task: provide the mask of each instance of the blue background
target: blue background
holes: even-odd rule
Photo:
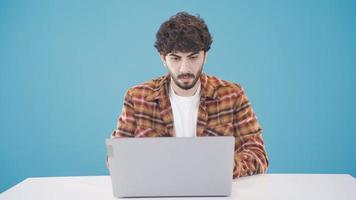
[[[264,137],[270,161],[269,173],[347,173],[356,176],[356,122],[355,118],[356,56],[356,2],[351,0],[318,0],[227,1],[96,1],[8,1],[0,3],[0,175],[0,192],[29,177],[52,176],[107,175],[105,160],[106,152],[104,141],[115,127],[122,106],[124,93],[129,87],[166,73],[153,46],[156,32],[161,23],[177,12],[184,10],[194,14],[200,14],[208,24],[214,40],[204,72],[242,84],[248,95],[264,130]]]

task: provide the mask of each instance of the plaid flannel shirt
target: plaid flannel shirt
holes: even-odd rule
[[[262,130],[248,99],[240,85],[202,74],[200,78],[201,82],[201,95],[197,123],[197,136],[235,136],[235,150],[233,178],[261,173],[265,173],[269,163],[261,134]],[[168,94],[169,90],[170,77],[169,74],[131,88],[126,92],[122,112],[118,120],[117,129],[113,131],[112,137],[174,137],[175,135],[172,110]]]

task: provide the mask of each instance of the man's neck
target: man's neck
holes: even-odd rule
[[[176,85],[174,81],[172,80],[171,79],[170,84],[172,84],[173,91],[174,91],[176,95],[182,96],[184,97],[193,96],[196,92],[201,82],[200,81],[199,79],[196,83],[191,89],[185,90]]]

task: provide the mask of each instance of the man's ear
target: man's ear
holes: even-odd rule
[[[159,54],[161,60],[163,64],[163,65],[167,67],[166,60],[165,61],[165,56],[163,54]]]
[[[204,57],[204,63],[203,64],[205,65],[207,61],[208,53],[207,51],[203,53],[205,54]]]

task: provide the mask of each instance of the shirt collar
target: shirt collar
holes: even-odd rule
[[[151,101],[156,100],[162,98],[168,98],[169,90],[170,79],[170,75],[168,74],[167,74],[160,79],[157,85],[154,89],[153,93],[152,93],[145,97],[146,101]],[[208,76],[203,73],[202,73],[200,77],[201,87],[201,96],[204,100],[208,98],[212,99],[216,99],[217,97],[216,89],[216,85],[213,84],[209,82],[209,80]]]

